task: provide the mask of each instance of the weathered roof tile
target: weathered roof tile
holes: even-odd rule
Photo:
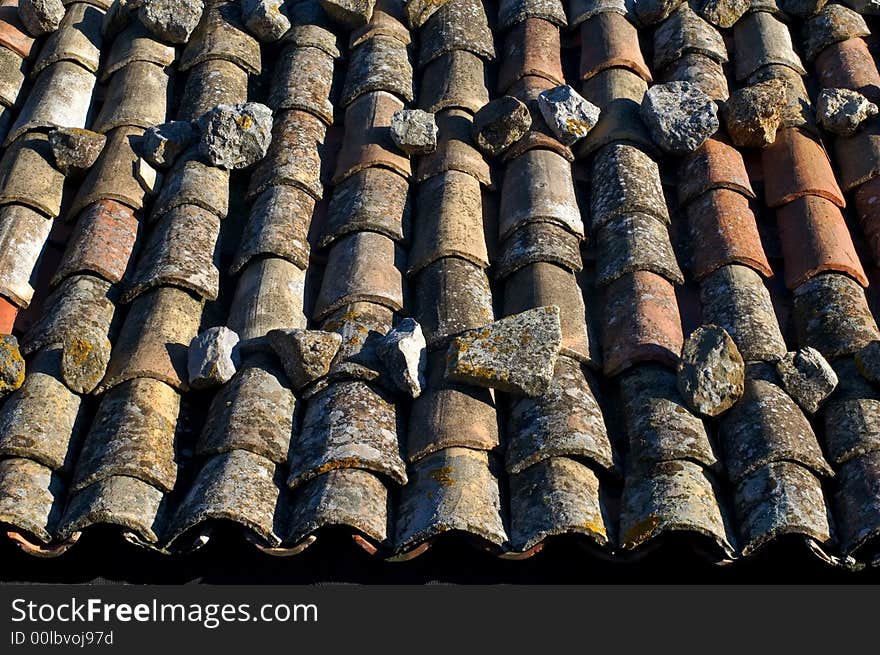
[[[175,59],[175,51],[174,47],[156,40],[143,24],[139,21],[132,21],[128,27],[114,39],[101,72],[100,81],[105,82],[110,79],[111,75],[129,64],[137,61],[148,62],[163,68],[172,64]]]
[[[274,257],[262,257],[254,260],[240,273],[230,311],[228,327],[238,334],[242,341],[263,337],[274,329],[305,328],[307,320],[304,311],[304,301],[306,272],[285,259]]]
[[[376,35],[355,48],[346,69],[346,78],[341,97],[342,106],[347,106],[362,94],[373,91],[383,91],[392,93],[408,103],[414,100],[413,73],[406,45],[397,39],[380,35]]]
[[[204,61],[220,59],[231,62],[251,74],[258,75],[262,68],[259,42],[246,31],[242,23],[240,5],[235,2],[220,2],[207,7],[198,26],[189,39],[179,61],[179,69],[183,72]]]
[[[52,63],[63,60],[76,62],[94,74],[98,71],[102,42],[101,29],[105,13],[94,6],[78,2],[68,8],[58,30],[52,33],[46,40],[31,70],[31,75],[35,76]]]
[[[581,79],[588,80],[604,70],[614,67],[622,67],[632,71],[648,82],[653,79],[639,48],[637,29],[621,14],[614,12],[595,14],[584,22],[580,26],[581,42],[580,73]]]
[[[775,175],[769,175],[765,180],[765,201],[768,206],[775,208],[805,195],[811,195],[823,197],[840,207],[845,207],[845,200],[835,178],[831,164],[825,151],[820,142],[799,130],[790,128],[777,131],[775,143],[761,151],[764,170],[779,172]]]
[[[596,238],[597,260],[597,284],[602,285],[610,284],[620,276],[637,271],[650,271],[662,276],[674,284],[684,284],[684,278],[673,251],[667,226],[664,222],[650,215],[639,213],[629,213],[615,216],[598,229]]]
[[[29,305],[35,292],[30,282],[40,256],[48,238],[53,222],[41,214],[23,205],[0,205],[0,294],[23,308]]]
[[[114,74],[110,81],[108,95],[92,127],[95,132],[106,133],[115,128],[125,126],[147,128],[163,123],[166,117],[169,88],[169,76],[160,66],[144,61],[136,61],[130,63]]]
[[[502,93],[508,90],[515,81],[526,75],[540,76],[551,82],[551,86],[557,86],[565,83],[560,57],[559,28],[554,24],[540,18],[530,18],[513,27],[505,37],[501,58],[501,66],[499,74],[498,89]]]
[[[420,32],[419,67],[423,67],[441,55],[454,50],[466,50],[491,61],[495,56],[492,33],[489,27],[483,3],[478,0],[448,0],[426,21]]]

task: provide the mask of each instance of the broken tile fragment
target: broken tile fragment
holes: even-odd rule
[[[250,102],[237,105],[219,105],[198,120],[202,135],[199,144],[199,151],[212,165],[228,169],[236,169],[245,168],[257,162],[265,156],[272,138],[272,111],[267,107],[259,103]]]
[[[4,395],[21,387],[25,377],[25,363],[20,351],[17,338],[10,334],[1,334],[0,339],[0,395]]]
[[[716,417],[729,409],[742,397],[745,369],[743,359],[735,343],[723,328],[712,325],[705,325],[698,328],[685,340],[678,368],[678,387],[684,399],[693,410],[705,416]]]
[[[190,386],[194,389],[205,389],[222,385],[233,377],[240,363],[240,358],[237,346],[239,339],[237,334],[225,326],[215,326],[200,333],[190,342],[188,350],[188,369]]]
[[[392,140],[402,151],[409,155],[420,155],[432,152],[436,149],[438,128],[433,114],[419,109],[402,109],[393,114],[390,127]]]
[[[204,0],[143,0],[140,4],[138,11],[138,18],[153,34],[161,40],[171,43],[180,44],[186,43],[200,21],[204,7]]]
[[[60,0],[18,0],[18,16],[28,33],[34,37],[39,37],[54,31],[58,29],[65,14],[65,7]]]
[[[532,124],[531,116],[526,105],[519,100],[511,96],[503,96],[490,102],[480,109],[474,117],[472,128],[473,140],[482,151],[491,156],[497,156],[506,150],[514,143],[524,136]]]
[[[564,145],[571,145],[585,136],[598,122],[600,115],[600,109],[588,101],[575,91],[571,86],[564,85],[542,92],[538,97],[538,105],[545,121],[554,133]]]
[[[786,93],[784,83],[776,78],[745,87],[734,92],[722,106],[721,113],[727,132],[734,144],[743,147],[761,148],[772,144],[775,140],[777,130],[781,124],[783,107],[786,101]]]
[[[281,11],[282,0],[242,0],[241,4],[243,21],[250,32],[261,41],[269,43],[274,42],[281,38],[291,27],[290,19]]]
[[[48,138],[55,164],[58,169],[66,175],[72,172],[80,173],[91,167],[97,160],[107,140],[105,135],[79,128],[55,128],[49,132]]]
[[[162,168],[170,168],[178,156],[196,141],[197,135],[190,121],[172,121],[148,128],[144,134],[140,144],[141,154],[151,165]]]
[[[377,352],[384,366],[399,389],[413,398],[418,398],[426,384],[425,373],[427,354],[425,339],[420,325],[411,318],[406,318],[385,335],[382,341],[377,344]]]
[[[447,379],[533,397],[544,394],[551,382],[562,339],[559,308],[555,306],[544,306],[510,316],[478,329],[466,332],[454,339],[447,352]]]
[[[646,92],[640,111],[640,115],[651,132],[654,142],[668,154],[679,155],[694,151],[718,130],[717,104],[698,87],[690,82],[675,81],[653,86]]]
[[[841,136],[852,136],[867,119],[878,114],[878,106],[870,101],[857,91],[837,88],[826,88],[821,91],[818,98],[816,108],[816,114],[820,124],[825,130]]]
[[[749,9],[751,4],[750,0],[702,0],[696,4],[696,12],[703,18],[711,24],[717,27],[725,29],[732,27]]]
[[[838,380],[836,373],[822,355],[812,347],[806,347],[794,352],[789,352],[776,364],[776,368],[785,389],[800,406],[810,414],[814,414],[837,386]]]
[[[269,344],[281,361],[287,376],[295,390],[299,390],[316,380],[327,375],[344,339],[339,333],[320,330],[291,329],[293,330],[275,329],[268,333]]]

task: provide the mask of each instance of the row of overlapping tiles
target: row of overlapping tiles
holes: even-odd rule
[[[878,334],[859,284],[866,281],[838,207],[844,200],[810,122],[803,70],[775,6],[756,6],[732,28],[737,83],[774,76],[786,79],[792,108],[775,144],[763,152],[764,170],[795,171],[763,180],[766,207],[775,208],[800,339],[834,359],[842,387],[823,410],[826,461],[810,422],[778,385],[770,362],[787,349],[763,279],[770,274],[752,207],[759,206],[741,155],[719,136],[682,162],[676,197],[665,200],[655,153],[637,112],[651,76],[625,5],[613,2],[570,2],[567,33],[580,36],[583,93],[604,110],[600,123],[576,149],[588,181],[596,275],[583,275],[580,244],[588,236],[575,197],[571,150],[557,142],[534,105],[539,92],[564,82],[559,34],[567,16],[560,2],[502,1],[494,34],[502,48],[495,95],[516,95],[531,107],[533,129],[504,155],[497,226],[490,166],[469,142],[472,117],[491,97],[484,80],[496,43],[480,1],[450,0],[410,36],[394,2],[379,2],[370,23],[352,33],[344,60],[336,34],[315,2],[300,2],[280,50],[268,101],[275,113],[272,147],[250,176],[247,220],[233,263],[235,291],[226,323],[242,337],[242,369],[213,399],[204,428],[188,424],[185,350],[220,288],[214,249],[229,206],[229,174],[184,154],[151,203],[132,171],[139,135],[170,115],[190,120],[215,105],[248,99],[248,77],[261,71],[260,45],[239,27],[235,3],[214,3],[175,66],[187,79],[176,113],[165,102],[174,52],[134,24],[107,39],[105,103],[90,127],[108,134],[108,144],[65,214],[77,221],[41,318],[22,341],[29,358],[26,382],[0,409],[2,519],[26,548],[59,552],[96,522],[120,525],[129,539],[160,550],[202,543],[216,518],[240,523],[260,548],[290,553],[309,545],[323,525],[349,525],[361,546],[403,558],[418,553],[443,531],[464,532],[511,556],[531,553],[550,535],[574,532],[600,548],[638,551],[673,530],[708,539],[720,559],[746,554],[783,533],[801,534],[815,549],[836,553],[830,516],[835,507],[839,545],[849,554],[877,529],[876,394],[855,372],[850,355]],[[18,113],[2,166],[5,296],[20,307],[30,299],[28,279],[61,205],[61,174],[52,169],[40,128],[52,123],[86,127],[100,56],[101,7],[75,2],[33,65],[34,86]],[[550,392],[539,399],[496,399],[490,392],[445,382],[443,350],[452,334],[545,303],[561,307],[564,348]],[[685,281],[669,240],[670,205],[688,219],[691,275],[699,282],[704,321],[725,326],[750,364],[745,397],[714,429],[683,407],[672,372],[683,340],[675,288]],[[666,79],[691,79],[718,100],[727,93],[725,40],[685,5],[655,28],[654,69]],[[342,333],[343,345],[326,380],[296,395],[260,338],[272,329],[307,325]],[[429,343],[427,391],[409,404],[384,387],[372,343],[400,314],[417,317]],[[823,83],[865,89],[879,76],[859,34],[820,47],[816,66]],[[834,144],[845,189],[855,188],[858,214],[871,238],[872,131]],[[389,140],[386,129],[395,110],[414,104],[436,113],[440,139],[436,152],[410,161]],[[599,403],[598,372],[618,378],[628,447],[612,446]],[[328,126],[344,111],[344,134],[333,172],[324,145]],[[313,215],[321,224],[315,246],[327,255],[322,275],[308,244]],[[344,83],[336,110],[331,102],[334,71]],[[102,394],[89,424],[85,407],[91,394]],[[416,104],[410,51],[422,78]],[[623,475],[619,514],[610,505]],[[602,329],[604,357],[589,326]]]

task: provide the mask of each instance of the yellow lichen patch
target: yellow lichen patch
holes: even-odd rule
[[[432,480],[445,487],[452,486],[455,481],[452,476],[453,470],[451,466],[446,466],[430,470],[428,473]]]
[[[245,114],[240,116],[236,119],[237,123],[241,128],[245,130],[250,129],[254,122],[252,118]]]
[[[15,390],[21,387],[24,381],[25,375],[25,368],[23,359],[17,347],[6,341],[2,341],[0,351],[0,365],[4,370],[4,376],[8,375],[10,372],[14,372],[14,378],[10,380],[4,380],[0,377],[0,391],[8,391]]]
[[[605,526],[601,521],[591,519],[586,521],[583,525],[584,529],[591,534],[600,535],[603,537],[607,538],[607,534]]]
[[[585,122],[581,121],[571,118],[566,120],[566,127],[569,132],[580,135],[585,135],[589,132],[589,127]]]
[[[92,344],[87,340],[80,338],[73,338],[66,344],[65,351],[69,363],[75,367],[80,367],[86,362],[93,349]]]
[[[654,531],[661,522],[660,518],[653,515],[649,515],[635,523],[627,532],[623,539],[623,548],[628,549],[634,549],[651,537]]]
[[[362,461],[357,458],[352,457],[348,457],[325,463],[313,469],[314,475],[320,475],[336,469],[353,468],[358,469],[363,467]]]

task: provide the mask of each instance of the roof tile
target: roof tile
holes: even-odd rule
[[[160,66],[145,61],[137,61],[129,64],[113,75],[109,85],[108,95],[92,127],[95,132],[106,133],[115,128],[126,126],[146,128],[163,123],[166,117],[169,76]]]
[[[161,42],[153,38],[152,34],[140,21],[135,20],[122,32],[113,41],[100,75],[100,82],[106,82],[112,74],[133,62],[140,61],[151,63],[164,68],[172,64],[175,59],[175,50],[173,46]]]
[[[483,3],[478,0],[451,0],[444,3],[425,23],[420,32],[420,41],[418,61],[420,69],[442,54],[455,50],[466,50],[488,60],[494,59],[495,55],[492,32],[489,27]]]
[[[271,142],[266,156],[260,161],[251,177],[247,195],[253,198],[271,186],[287,185],[301,188],[317,200],[323,196],[323,181],[326,176],[324,157],[324,143],[327,127],[321,120],[312,114],[298,110],[288,110],[275,114]]]
[[[273,74],[271,90],[267,104],[276,112],[289,109],[297,109],[312,113],[329,125],[333,123],[334,109],[330,99],[334,68],[334,59],[324,51],[314,47],[287,46],[282,52]]]
[[[0,104],[10,108],[16,104],[25,79],[26,65],[25,61],[15,52],[6,48],[0,47]]]
[[[464,50],[454,50],[436,58],[424,68],[418,96],[418,105],[421,109],[431,112],[439,112],[445,109],[464,109],[474,113],[489,102],[489,92],[486,84],[484,67],[481,59],[472,53]]]
[[[768,12],[759,11],[746,14],[734,26],[735,75],[738,81],[745,80],[763,66],[774,64],[783,65],[791,68],[800,75],[807,74],[793,46],[791,36],[787,27],[780,19]]]
[[[650,271],[662,276],[674,284],[684,284],[684,278],[673,251],[666,224],[654,217],[643,213],[629,213],[615,216],[598,229],[596,239],[597,261],[597,284],[606,285],[623,275],[637,271]]]
[[[303,391],[302,398],[308,398],[320,391],[332,380],[361,380],[368,382],[375,380],[381,381],[380,377],[385,370],[378,355],[378,346],[386,334],[391,330],[393,321],[393,309],[370,302],[356,302],[341,307],[329,315],[320,325],[321,329],[339,334],[342,338],[341,344],[332,362],[327,378],[319,381]]]
[[[851,9],[840,4],[829,4],[824,7],[822,11],[805,23],[803,31],[805,55],[808,61],[814,60],[824,49],[830,45],[853,38],[869,36],[870,31],[863,17]]]
[[[165,181],[153,207],[150,217],[151,221],[156,221],[175,208],[187,205],[194,206],[214,215],[220,219],[224,218],[228,212],[229,192],[229,171],[205,164],[194,146],[178,158],[171,170],[165,177]]]
[[[242,341],[263,337],[274,329],[284,329],[305,328],[307,320],[303,312],[306,272],[288,261],[277,257],[264,257],[252,261],[240,274],[230,309],[228,327],[238,334]]]
[[[237,65],[222,59],[210,59],[192,67],[186,81],[176,115],[179,120],[195,120],[217,105],[226,104],[232,105],[245,102],[247,98],[248,73]]]
[[[841,185],[845,191],[849,191],[862,184],[880,175],[880,123],[871,121],[867,124],[863,130],[850,137],[839,137],[835,139],[835,151]]]
[[[563,28],[567,22],[563,3],[559,0],[500,0],[498,12],[498,22],[500,29],[507,30],[526,20],[533,19],[541,19]]]
[[[654,68],[658,70],[665,68],[686,54],[702,54],[724,64],[728,61],[727,49],[721,34],[711,25],[695,13],[685,2],[654,30],[654,55],[653,60]]]
[[[605,147],[597,153],[593,163],[591,195],[591,217],[593,230],[599,228],[614,217],[622,214],[641,213],[647,214],[668,223],[670,219],[661,184],[659,169],[657,163],[642,150],[634,146],[622,143],[616,143]]]
[[[259,42],[246,31],[242,23],[240,5],[234,2],[220,2],[207,6],[198,26],[192,34],[179,60],[179,70],[183,72],[202,62],[220,59],[231,62],[251,74],[258,75],[262,68]]]
[[[0,294],[23,308],[29,305],[34,293],[30,281],[35,269],[52,227],[52,222],[42,215],[23,205],[2,205],[0,209]]]
[[[876,562],[876,538],[880,532],[880,457],[880,451],[873,452],[851,459],[840,467],[835,495],[835,514],[840,542],[844,553]]]
[[[64,483],[60,476],[35,461],[25,458],[5,458],[0,461],[0,522],[26,532],[45,543],[50,542],[54,534],[60,517],[65,489]]]
[[[101,29],[105,13],[94,6],[78,2],[72,4],[67,10],[59,28],[47,38],[31,71],[31,75],[35,76],[50,64],[63,60],[78,63],[93,74],[98,72],[102,43]]]
[[[838,467],[854,458],[870,452],[880,450],[880,396],[868,382],[860,375],[852,358],[843,358],[834,362],[833,366],[839,381],[837,388],[824,405],[824,443],[828,458],[834,466]]]
[[[556,153],[570,162],[574,162],[574,155],[569,147],[560,142],[546,122],[540,110],[538,98],[542,92],[554,88],[554,83],[544,77],[528,75],[519,79],[508,89],[508,93],[525,104],[529,111],[531,119],[531,125],[526,134],[507,149],[502,156],[502,162],[507,163],[519,157],[524,153],[530,150],[537,149],[549,150]]]
[[[593,16],[604,13],[617,13],[623,16],[629,16],[630,10],[625,0],[572,0],[569,2],[565,3],[569,27],[574,28]]]
[[[698,53],[686,53],[664,68],[660,75],[663,82],[676,81],[688,81],[695,85],[711,98],[717,101],[726,101],[729,96],[729,87],[722,64],[714,58]]]
[[[545,222],[530,222],[524,224],[507,237],[500,247],[500,256],[493,262],[493,273],[496,279],[503,279],[526,265],[538,262],[548,262],[575,273],[582,269],[582,259],[580,249],[580,239],[569,231],[553,223]]]
[[[755,197],[742,155],[737,149],[727,143],[716,138],[709,138],[695,151],[684,158],[681,163],[678,174],[678,198],[680,205],[684,205],[705,192],[716,189],[731,189],[750,198]]]
[[[834,175],[833,169],[826,153],[820,142],[799,130],[790,128],[778,130],[775,142],[763,150],[762,162],[765,170],[779,172],[765,178],[765,202],[770,207],[775,208],[807,195],[819,196],[832,202],[839,207],[844,207],[846,203]]]
[[[359,96],[365,93],[375,91],[384,91],[395,95],[407,102],[414,100],[413,73],[406,45],[395,38],[378,35],[367,40],[354,49],[347,67],[345,84],[342,91],[341,102],[343,107],[347,106]]]
[[[138,157],[137,153],[143,133],[141,128],[123,127],[111,131],[107,136],[107,141],[97,161],[89,171],[71,205],[68,216],[75,217],[88,206],[98,201],[112,200],[137,210],[144,207],[145,192],[134,175],[134,167]]]
[[[828,46],[816,57],[815,66],[821,86],[831,88],[845,88],[859,91],[874,103],[880,100],[880,75],[866,42],[860,38],[852,38]]]
[[[580,26],[581,42],[580,74],[581,80],[588,80],[602,71],[614,67],[627,68],[649,82],[653,79],[639,48],[637,29],[621,14],[615,12],[603,13],[595,15],[584,21]]]
[[[471,127],[473,120],[472,116],[465,111],[457,109],[448,109],[435,114],[438,128],[438,143],[435,151],[418,159],[413,182],[421,182],[432,176],[451,170],[457,170],[469,174],[486,186],[492,186],[490,166],[473,144],[472,131]]]
[[[515,81],[527,75],[542,77],[551,82],[551,87],[561,85],[565,83],[561,62],[559,28],[551,22],[537,18],[529,18],[513,27],[505,36],[498,81],[498,90],[502,93],[508,91]]]
[[[0,44],[18,53],[24,58],[29,58],[35,39],[27,34],[18,16],[18,0],[1,0],[0,5]]]

